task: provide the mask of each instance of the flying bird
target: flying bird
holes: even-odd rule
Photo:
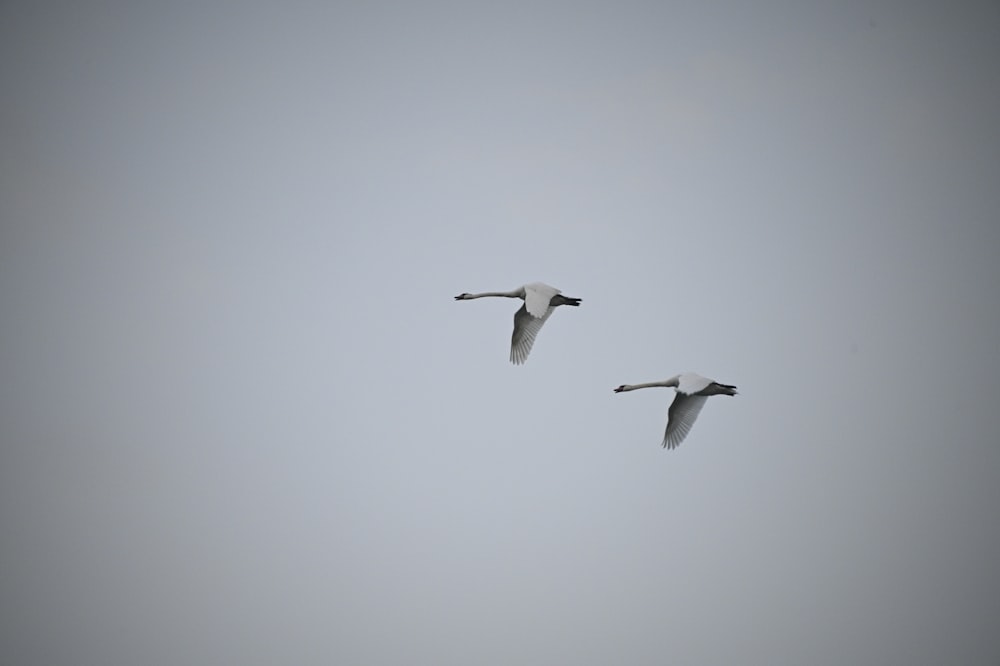
[[[726,395],[733,396],[737,394],[735,386],[722,384],[694,373],[684,373],[663,381],[629,385],[621,385],[613,390],[617,393],[652,387],[674,387],[676,394],[668,410],[668,420],[662,446],[669,449],[676,448],[687,436],[708,397],[715,395]]]
[[[520,298],[525,302],[514,316],[514,326],[511,344],[510,361],[518,365],[523,364],[531,351],[536,335],[555,308],[561,305],[579,306],[582,299],[563,296],[559,290],[543,283],[538,282],[525,285],[514,290],[505,292],[463,293],[453,298],[460,301],[488,297]]]

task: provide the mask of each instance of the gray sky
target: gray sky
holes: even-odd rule
[[[30,2],[0,5],[0,645],[0,662],[29,665],[324,664],[995,664],[1000,662],[1000,432],[996,411],[1000,377],[1000,7],[985,3],[543,3],[450,3],[100,4]],[[462,291],[507,290],[541,279],[584,301],[551,317],[523,368],[508,363],[513,300],[452,301]],[[659,380],[689,369],[740,387],[738,398],[713,398],[679,450],[659,448],[671,390],[612,395],[614,385]]]

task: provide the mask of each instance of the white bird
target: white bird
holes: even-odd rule
[[[455,300],[469,300],[486,297],[496,297],[519,298],[525,301],[523,306],[514,314],[514,327],[511,344],[510,361],[515,364],[523,364],[528,357],[538,332],[557,306],[564,305],[579,306],[581,299],[562,296],[560,290],[543,283],[537,282],[528,284],[511,291],[503,292],[465,293],[455,296]]]
[[[684,440],[709,396],[718,395],[726,395],[733,396],[737,394],[735,386],[722,384],[694,373],[684,373],[662,381],[631,385],[621,385],[613,390],[617,393],[652,387],[675,387],[676,395],[668,410],[668,420],[662,445],[669,449],[675,448]]]

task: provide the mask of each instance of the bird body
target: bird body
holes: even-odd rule
[[[723,384],[694,373],[684,373],[662,381],[631,385],[621,385],[613,390],[617,393],[652,387],[671,387],[675,389],[676,394],[668,410],[668,420],[662,445],[669,449],[676,448],[686,437],[709,396],[726,395],[732,396],[737,394],[735,386]]]
[[[515,364],[523,364],[528,357],[538,332],[557,306],[564,305],[579,306],[581,299],[563,296],[559,290],[541,282],[534,282],[510,291],[502,292],[464,293],[456,296],[454,300],[469,300],[486,297],[520,298],[525,302],[514,316],[514,326],[511,345],[510,361]]]

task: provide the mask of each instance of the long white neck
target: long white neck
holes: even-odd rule
[[[677,387],[679,379],[677,375],[669,379],[661,381],[636,384],[634,385],[623,385],[620,390],[623,391],[629,391],[646,388],[657,387]]]
[[[498,297],[521,298],[523,294],[522,290],[511,290],[513,291],[501,292],[487,292],[472,294],[468,294],[465,298],[466,300],[471,299],[475,299],[485,297]]]

